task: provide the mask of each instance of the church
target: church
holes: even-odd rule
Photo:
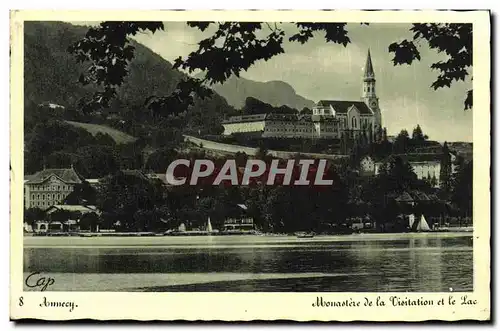
[[[376,94],[376,80],[369,49],[362,79],[362,91],[360,100],[356,101],[338,100],[321,100],[312,108],[312,114],[263,114],[233,116],[222,122],[224,129],[224,135],[230,135],[234,133],[253,133],[265,138],[320,138],[339,139],[346,132],[355,135],[364,132],[374,135],[382,130],[382,122],[381,111],[379,107],[379,100]]]

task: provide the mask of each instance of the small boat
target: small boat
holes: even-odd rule
[[[301,233],[296,233],[297,238],[313,238],[315,234],[311,233],[299,232]]]
[[[415,216],[414,214],[410,214],[408,218],[409,222],[409,228],[412,229],[413,229],[413,227],[415,223]]]
[[[213,229],[211,223],[210,217],[208,217],[207,226],[206,225],[206,230],[208,233],[212,233],[213,231]]]
[[[421,215],[421,218],[419,224],[418,222],[417,231],[420,232],[426,232],[431,231],[431,230],[424,216],[425,215]]]

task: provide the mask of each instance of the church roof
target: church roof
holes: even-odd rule
[[[71,184],[75,184],[83,182],[80,177],[73,168],[66,169],[62,169],[45,169],[38,172],[28,177],[29,179],[27,183],[30,184],[34,184],[41,183],[47,179],[54,175],[66,183]]]
[[[329,100],[321,100],[318,102],[318,106],[332,106],[338,114],[339,113],[347,113],[350,107],[354,105],[360,112],[362,114],[370,115],[373,113],[372,112],[368,106],[362,101],[351,101]]]
[[[368,53],[365,66],[364,77],[366,79],[374,79],[375,76],[372,63],[371,58],[370,50],[368,48]]]

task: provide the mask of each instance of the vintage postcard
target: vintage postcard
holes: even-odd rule
[[[273,321],[365,321],[490,320],[490,12],[481,11],[11,11],[11,232],[10,313],[12,319],[69,320],[87,318],[100,320]]]

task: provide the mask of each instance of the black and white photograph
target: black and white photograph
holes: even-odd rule
[[[473,97],[481,78],[473,64],[476,33],[471,19],[434,21],[400,22],[285,20],[217,20],[108,20],[66,19],[62,14],[59,19],[22,21],[22,151],[17,151],[22,157],[22,221],[13,219],[10,226],[22,226],[22,292],[37,295],[39,307],[55,305],[50,293],[97,292],[286,293],[309,293],[308,308],[356,306],[349,297],[336,297],[335,293],[391,293],[382,298],[389,307],[441,305],[436,299],[405,294],[444,293],[449,305],[455,292],[457,304],[477,304],[477,254],[477,240],[490,240],[477,234],[478,223],[489,231],[489,218],[477,217],[476,194],[489,206],[489,185],[473,192],[478,160],[473,158],[479,133],[489,145],[489,128],[473,133],[474,115],[489,118],[488,100]],[[70,311],[79,309],[75,303],[63,307]],[[490,24],[487,12],[482,19]]]

